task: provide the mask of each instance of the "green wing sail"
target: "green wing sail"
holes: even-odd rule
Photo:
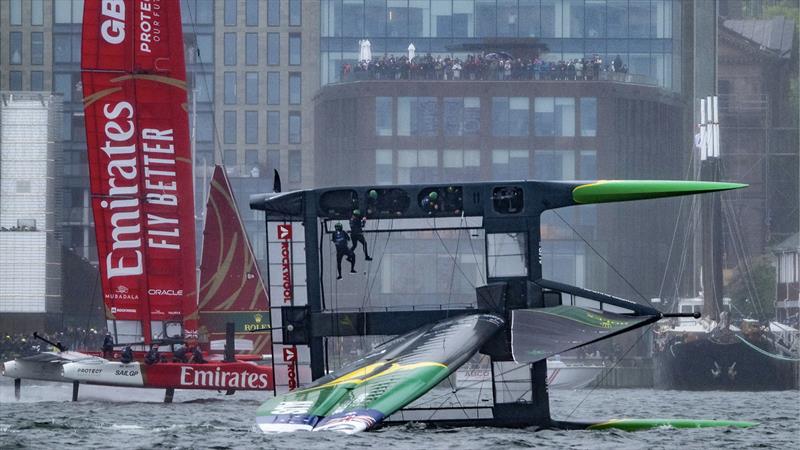
[[[412,402],[433,388],[470,358],[492,335],[504,325],[504,320],[498,316],[486,314],[474,314],[446,320],[423,327],[387,343],[368,356],[300,390],[281,395],[264,403],[257,412],[257,423],[261,430],[267,432],[312,431],[328,430],[353,433],[369,429],[380,423],[383,419]]]
[[[743,188],[748,185],[739,183],[694,181],[648,180],[603,180],[577,186],[572,191],[573,201],[578,204],[586,204],[647,199],[704,193]]]

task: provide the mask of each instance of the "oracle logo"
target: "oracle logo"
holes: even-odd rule
[[[168,289],[148,289],[148,294],[151,295],[175,296],[183,296],[183,289],[178,290]]]
[[[237,372],[225,371],[218,367],[214,370],[200,370],[184,365],[181,369],[180,385],[185,386],[224,388],[268,389],[269,385],[269,376],[266,374],[261,374],[247,371]]]
[[[120,44],[125,38],[125,5],[124,0],[102,0],[101,7],[101,11],[102,15],[110,18],[103,21],[101,25],[101,34],[104,40],[110,44]]]

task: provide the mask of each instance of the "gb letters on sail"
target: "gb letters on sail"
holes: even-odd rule
[[[189,143],[186,82],[179,2],[160,0],[86,0],[83,19],[82,78],[93,209],[99,262],[105,306],[110,330],[117,334],[117,342],[128,342],[163,337],[166,322],[182,323],[185,337],[196,335],[196,295],[194,215],[191,152]]]

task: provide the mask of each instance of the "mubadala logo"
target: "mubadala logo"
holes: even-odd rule
[[[126,286],[122,285],[120,285],[116,288],[116,292],[120,294],[126,294],[130,291],[129,290]]]

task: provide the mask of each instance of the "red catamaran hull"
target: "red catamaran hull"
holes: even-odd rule
[[[157,363],[152,365],[136,362],[127,364],[106,361],[101,363],[85,362],[68,363],[63,366],[63,377],[83,383],[117,386],[155,388],[235,390],[273,390],[272,371],[270,367],[244,362],[192,364],[178,363]]]

